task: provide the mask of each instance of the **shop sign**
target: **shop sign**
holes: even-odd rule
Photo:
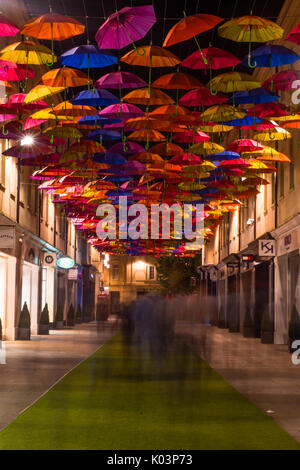
[[[77,280],[78,278],[78,269],[76,268],[72,268],[68,270],[68,280]]]
[[[271,257],[275,256],[275,240],[259,240],[259,243],[258,256],[267,257]]]
[[[3,248],[14,248],[15,246],[15,226],[0,225],[0,249]]]

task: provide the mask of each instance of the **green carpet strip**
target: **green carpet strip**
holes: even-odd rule
[[[119,333],[95,353],[66,376],[55,386],[0,433],[0,449],[50,450],[73,449],[135,450],[150,449],[162,450],[217,449],[300,449],[300,445],[268,416],[232,387],[218,374],[202,360],[193,354],[180,340],[176,339],[164,359],[146,353],[125,341]]]

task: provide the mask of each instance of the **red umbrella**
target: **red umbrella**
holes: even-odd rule
[[[4,60],[0,60],[0,80],[9,81],[19,81],[24,80],[27,78],[33,78],[35,74],[34,75],[34,71],[30,68],[28,68],[24,65],[21,65],[11,62]]]
[[[288,115],[288,113],[286,107],[282,105],[275,102],[270,102],[266,103],[263,103],[255,105],[247,111],[249,116],[254,116],[262,118],[266,117],[267,118],[284,116]]]
[[[285,40],[292,42],[298,45],[300,45],[300,24],[299,22],[287,36],[286,36]]]
[[[236,158],[238,159],[229,160],[225,160],[221,161],[218,165],[218,168],[225,170],[230,169],[228,170],[235,169],[241,169],[246,168],[251,166],[251,164],[247,160],[240,158]]]
[[[233,67],[240,63],[241,61],[228,51],[223,50],[219,48],[210,47],[208,48],[202,49],[202,53],[198,50],[189,55],[186,59],[182,61],[181,65],[188,68],[195,69],[204,69],[204,70],[225,68],[229,67]],[[203,60],[202,54],[206,59],[207,63]]]
[[[20,29],[4,15],[0,15],[0,37],[9,37],[17,35],[19,33]]]
[[[175,164],[182,166],[192,165],[201,164],[202,162],[201,158],[198,156],[193,154],[185,153],[181,155],[176,155],[169,160],[170,163]]]
[[[275,74],[264,82],[262,86],[267,90],[269,91],[271,90],[272,80],[273,82],[273,90],[276,91],[286,91],[291,90],[291,84],[296,80],[300,80],[300,71],[298,70],[286,70]]]
[[[213,95],[209,89],[205,87],[196,89],[189,91],[179,99],[179,104],[183,106],[192,106],[190,107],[199,106],[211,106],[227,102],[229,98],[226,96],[221,94]]]
[[[210,138],[206,133],[199,131],[189,130],[191,131],[182,132],[174,134],[173,139],[175,142],[180,143],[195,143],[204,142],[210,140]]]
[[[226,151],[231,151],[239,153],[256,151],[261,150],[265,147],[258,142],[252,139],[240,139],[238,140],[234,140],[226,149]]]

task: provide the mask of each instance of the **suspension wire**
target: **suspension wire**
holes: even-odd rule
[[[86,32],[87,39],[87,43],[89,46],[90,42],[89,33],[88,22],[88,18],[87,11],[86,7],[85,0],[83,0],[83,7],[85,15]]]

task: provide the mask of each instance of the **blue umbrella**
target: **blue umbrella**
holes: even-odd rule
[[[106,118],[108,119],[103,118],[98,115],[96,115],[91,116],[85,116],[81,118],[78,122],[79,125],[98,125],[111,124],[119,122],[121,122],[121,120],[117,119],[112,119]]]
[[[119,140],[122,138],[121,133],[117,131],[113,131],[101,129],[97,129],[90,134],[88,135],[88,139],[102,142],[102,140]]]
[[[79,93],[76,97],[70,100],[71,103],[75,105],[87,105],[95,107],[98,106],[106,106],[114,104],[119,103],[120,100],[107,90],[101,89],[95,89],[94,91],[84,90]]]
[[[300,56],[291,50],[283,46],[277,45],[266,45],[256,49],[251,53],[251,57],[254,61],[255,66],[260,67],[271,67],[271,93],[273,90],[272,67],[284,65],[291,64],[295,62],[300,59]],[[243,65],[248,66],[248,54],[242,61]]]
[[[234,97],[231,97],[228,103],[231,104],[235,103],[236,104],[256,104],[270,102],[278,101],[280,97],[273,95],[269,94],[264,88],[260,87],[255,89],[245,91],[235,92]]]
[[[262,120],[261,118],[255,118],[252,116],[245,116],[244,118],[240,119],[236,119],[229,121],[223,122],[224,125],[235,126],[248,126],[257,124],[263,121]]]
[[[82,45],[71,49],[61,55],[59,59],[62,65],[64,65],[80,69],[88,69],[88,78],[90,75],[90,68],[101,68],[109,66],[118,63],[118,59],[109,51],[99,50],[96,46],[92,45]],[[88,83],[88,87],[90,87],[89,82]]]
[[[206,159],[212,158],[211,159],[217,162],[224,160],[232,160],[238,158],[240,158],[240,154],[235,152],[227,151],[223,151],[223,152],[211,154],[206,156]]]
[[[58,58],[63,66],[64,65],[80,69],[101,68],[109,66],[118,63],[118,59],[110,51],[102,50],[100,51],[96,46],[92,45],[82,45],[71,49],[67,51]]]
[[[93,158],[93,161],[100,163],[105,163],[111,165],[127,164],[127,159],[120,154],[116,153],[112,153],[106,152],[106,154],[103,153],[95,154]]]

